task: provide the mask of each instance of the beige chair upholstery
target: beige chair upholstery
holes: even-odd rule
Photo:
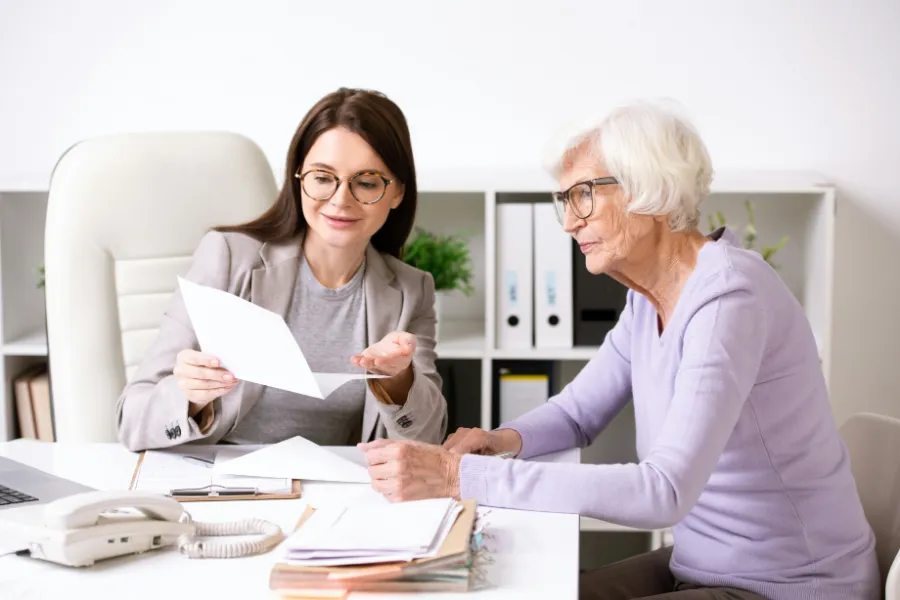
[[[841,428],[841,433],[850,454],[853,472],[866,516],[876,536],[876,550],[887,600],[900,600],[900,567],[896,557],[900,549],[900,420],[884,416],[864,413],[851,416]]]
[[[124,386],[157,333],[159,321],[180,276],[187,272],[193,251],[206,231],[216,225],[236,223],[254,219],[273,203],[277,192],[272,169],[260,149],[251,140],[235,134],[213,132],[205,133],[156,133],[116,135],[78,143],[64,154],[56,166],[50,184],[45,239],[46,291],[50,371],[57,441],[115,441],[115,403]]]

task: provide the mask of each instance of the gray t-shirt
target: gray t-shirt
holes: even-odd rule
[[[350,363],[350,357],[365,349],[367,340],[364,276],[365,262],[349,282],[341,288],[331,289],[324,286],[315,278],[306,260],[302,257],[296,285],[286,320],[313,372],[363,372]],[[318,399],[274,388],[266,388],[257,403],[224,441],[231,443],[248,444],[277,443],[298,434],[320,445],[349,445],[360,441],[366,384],[361,379],[346,383],[324,399]]]

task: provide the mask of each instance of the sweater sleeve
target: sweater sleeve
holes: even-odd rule
[[[648,454],[640,464],[592,465],[534,463],[486,456],[465,455],[460,466],[461,493],[463,498],[476,497],[480,503],[500,507],[581,514],[624,525],[645,528],[669,527],[681,520],[694,506],[714,469],[734,428],[759,372],[767,336],[766,320],[753,291],[733,286],[701,304],[692,315],[684,331],[681,360],[674,381],[674,396],[671,400],[662,430]],[[608,393],[605,387],[600,387],[601,394]]]
[[[633,312],[633,292],[628,291],[626,305],[616,325],[608,334],[596,355],[574,379],[560,393],[545,404],[514,420],[501,425],[500,429],[514,429],[522,436],[522,448],[518,457],[526,458],[575,447],[588,446],[631,399],[631,343]]]

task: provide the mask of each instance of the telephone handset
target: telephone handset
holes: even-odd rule
[[[42,514],[31,513],[33,517],[0,523],[1,536],[23,540],[33,557],[71,566],[88,566],[99,560],[151,550],[177,544],[182,553],[192,558],[229,558],[267,552],[284,538],[279,526],[257,519],[247,519],[232,523],[195,523],[179,502],[170,497],[152,493],[130,490],[126,491],[91,491],[63,498],[40,508]],[[245,536],[249,534],[263,534],[263,539],[233,542],[198,541],[197,536]]]

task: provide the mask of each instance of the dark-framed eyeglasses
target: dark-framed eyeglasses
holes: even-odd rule
[[[597,186],[619,184],[618,180],[614,177],[609,176],[578,182],[566,190],[552,193],[552,199],[559,222],[564,223],[566,206],[570,209],[575,216],[580,219],[586,219],[591,216],[595,208],[594,189]]]
[[[387,187],[395,180],[389,179],[379,172],[375,171],[367,171],[354,174],[346,179],[352,196],[360,203],[368,205],[377,203],[384,197]],[[294,175],[300,182],[304,192],[311,198],[318,201],[327,201],[335,194],[344,179],[328,171],[317,169],[313,169],[303,173],[297,172]]]

